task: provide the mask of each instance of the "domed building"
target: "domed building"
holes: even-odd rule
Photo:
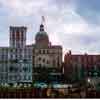
[[[58,74],[60,74],[60,73],[56,71],[59,70],[61,69],[62,61],[62,47],[59,45],[52,45],[50,41],[49,42],[49,37],[47,33],[44,28],[44,26],[42,23],[40,26],[39,33],[38,31],[35,37],[35,42],[33,52],[33,77],[36,81],[35,77],[37,77],[39,73],[36,71],[40,71],[37,69],[47,69],[51,70],[51,73],[49,74],[55,74],[55,71],[57,75]]]
[[[49,42],[49,38],[47,34],[44,29],[44,25],[42,23],[40,26],[40,30],[36,35],[35,39],[37,47],[38,46],[42,46],[40,45],[44,46],[48,46]]]

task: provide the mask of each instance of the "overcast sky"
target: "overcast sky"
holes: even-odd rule
[[[27,34],[27,44],[29,44],[34,43],[34,39],[36,34],[39,29],[39,26],[41,22],[41,16],[45,15],[45,22],[46,26],[45,27],[48,34],[53,45],[54,44],[59,44],[63,46],[64,50],[64,52],[70,50],[72,50],[73,53],[86,53],[84,52],[91,53],[100,53],[100,0],[0,0],[0,46],[8,46],[9,44],[9,26],[12,25],[22,26],[26,26],[28,27]]]

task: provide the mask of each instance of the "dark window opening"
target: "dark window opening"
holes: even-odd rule
[[[41,58],[41,57],[39,57],[38,59],[40,62]]]
[[[45,62],[45,59],[43,59],[43,62]]]

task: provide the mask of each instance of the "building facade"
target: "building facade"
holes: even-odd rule
[[[33,52],[32,47],[33,49],[32,45],[26,45],[26,34],[27,28],[22,26],[22,27],[17,26],[15,27],[16,26],[11,26],[10,29],[10,37],[9,42],[10,46],[8,47],[0,47],[0,85],[12,84],[12,85],[16,84],[14,85],[21,84],[31,84],[32,82],[32,50]]]
[[[5,85],[8,81],[8,73],[9,59],[9,48],[7,47],[1,47],[0,50],[0,83],[1,85]]]
[[[9,56],[10,54],[9,61],[8,76],[8,83],[19,83],[17,84],[24,83],[22,84],[28,83],[32,83],[32,45],[31,47],[26,45],[26,36],[27,28],[25,27],[10,27],[10,47]]]
[[[16,27],[12,26],[10,26],[10,31],[9,29],[10,33],[10,40],[9,38],[10,42],[9,40],[10,44],[9,42],[10,46],[10,47],[15,48],[24,48],[26,45],[26,36],[27,28],[23,26],[21,27],[16,26],[18,27],[14,26]]]
[[[62,61],[62,47],[59,45],[52,45],[49,40],[49,38],[47,34],[44,29],[44,25],[41,24],[40,26],[40,30],[36,35],[35,39],[35,43],[33,51],[34,61],[34,67],[61,67]]]
[[[56,75],[61,75],[62,59],[62,47],[59,45],[52,45],[50,41],[47,33],[44,28],[44,26],[42,23],[40,26],[39,32],[37,32],[35,39],[35,43],[30,45],[26,45],[26,36],[27,28],[23,26],[10,26],[10,31],[9,29],[10,34],[9,43],[9,47],[0,47],[0,84],[4,84],[3,85],[7,83],[8,84],[17,86],[15,85],[20,84],[30,84],[41,74],[38,74],[42,72],[41,71],[39,72],[35,70],[40,69],[47,69],[42,71],[48,73],[51,75],[58,76]]]
[[[76,67],[79,71],[79,74],[82,75],[83,73],[83,77],[87,77],[85,78],[90,77],[100,77],[100,55],[92,55],[86,54],[86,53],[82,55],[83,54],[72,54],[70,50],[69,52],[65,54],[64,59],[64,73],[67,77],[69,74],[69,76],[73,75],[74,71],[75,73],[75,69]],[[77,70],[76,73],[77,75]]]
[[[42,23],[39,28],[39,30],[36,35],[35,38],[35,43],[30,45],[26,45],[26,38],[27,28],[23,26],[19,27],[20,26],[11,26],[10,29],[9,47],[0,47],[0,86],[1,84],[3,85],[7,83],[10,84],[31,84],[33,81],[38,80],[39,80],[44,77],[49,80],[49,78],[49,77],[54,76],[51,79],[55,76],[58,81],[57,77],[62,75],[62,46],[60,45],[52,45],[52,44],[49,39],[49,37],[46,31],[45,30],[43,23]],[[64,62],[63,67],[64,77],[66,77],[66,79],[72,79],[75,77],[82,79],[82,75],[84,77],[100,77],[100,55],[93,55],[83,54],[85,55],[77,54],[72,54],[70,50],[69,52],[65,54],[64,58]],[[45,76],[50,76],[48,77]]]
[[[54,75],[60,74],[62,73],[58,73],[61,71],[55,72],[56,71],[61,69],[62,61],[62,47],[59,45],[52,45],[50,41],[49,40],[48,34],[47,33],[44,28],[44,26],[42,23],[40,26],[39,33],[38,31],[35,38],[35,42],[33,52],[33,77],[35,80],[36,75],[37,77],[40,72],[36,71],[36,69],[43,69],[41,68],[47,69],[52,71],[50,71],[51,73],[49,74],[56,74]]]

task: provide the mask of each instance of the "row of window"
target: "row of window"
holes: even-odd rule
[[[49,64],[50,63],[47,59],[39,57],[38,60],[38,61],[42,61],[44,63]]]
[[[9,60],[4,60],[4,61],[2,60],[1,63],[9,63],[13,65],[20,65],[20,64],[24,64],[24,66],[29,66],[29,64],[32,64],[32,58],[28,58],[28,59],[16,59],[17,58],[9,59]],[[27,64],[28,64],[28,65]]]
[[[8,78],[7,75],[3,74],[0,74],[0,82],[2,79],[2,81],[6,80],[6,82]]]
[[[9,71],[8,70],[8,68],[6,67],[4,68],[0,68],[0,73],[5,72]]]
[[[32,49],[26,49],[18,48],[16,49],[10,49],[10,52],[14,52],[12,53],[19,52],[24,52],[28,53],[32,52]]]
[[[0,56],[0,58],[1,60],[6,59],[4,60],[8,59],[8,55],[4,55]]]
[[[36,66],[41,67],[48,67],[45,65],[39,64]]]
[[[0,53],[7,54],[8,52],[9,51],[5,49],[1,49],[0,52]]]
[[[8,57],[14,59],[16,58],[20,59],[24,58],[28,59],[32,59],[32,56],[30,55],[23,55],[25,56],[21,55],[11,55],[11,57]]]
[[[16,76],[12,75],[10,77],[9,75],[9,80],[13,81],[17,81],[18,79],[18,81],[22,80],[26,80],[27,81],[32,80],[32,76],[28,76],[24,75],[22,76],[18,76],[14,75]]]
[[[21,30],[17,29],[16,30],[14,29],[12,30],[10,30],[10,34],[11,32],[10,36],[13,40],[14,37],[14,39],[19,37],[20,38],[25,38],[26,34],[25,36],[26,31],[22,29]],[[16,33],[16,34],[15,35],[15,33]]]
[[[28,55],[32,55],[32,51],[28,51],[28,52],[25,51],[21,52],[20,50],[16,52],[12,51],[14,52],[5,52],[0,53],[0,57],[3,56],[8,56],[9,54],[10,53],[10,55],[14,54],[18,54],[22,55],[20,54]]]
[[[43,49],[39,50],[35,50],[37,51],[33,50],[33,53],[45,54],[49,54],[60,53],[60,51],[54,50]]]
[[[20,72],[18,71],[23,72],[23,71],[26,72],[31,72],[31,69],[27,67],[23,67],[23,69],[22,70],[16,67],[10,67],[9,70],[11,72]]]
[[[60,66],[60,62],[58,61],[56,62],[54,59],[53,62],[52,62],[53,66]],[[47,60],[48,61],[42,62],[45,63],[45,66],[47,64],[47,65],[51,63]],[[42,63],[40,61],[37,66],[41,67],[42,66]],[[43,65],[44,65],[44,64]]]
[[[72,56],[71,58],[73,61],[77,61],[89,63],[97,62],[98,61],[99,63],[100,59],[95,57],[96,56],[86,57],[82,56],[84,57],[81,56],[74,56],[76,57]]]

